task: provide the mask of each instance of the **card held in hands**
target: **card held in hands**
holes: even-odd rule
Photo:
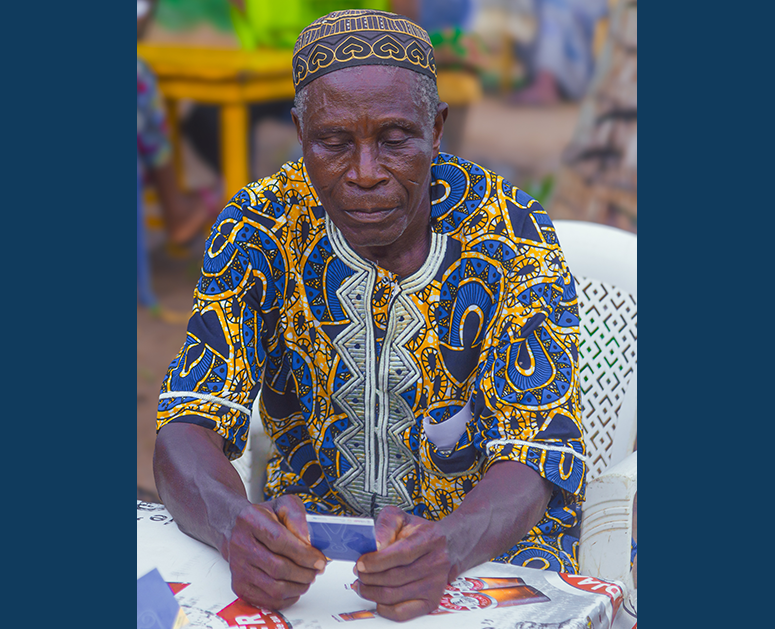
[[[353,517],[306,514],[311,545],[318,549],[330,559],[356,562],[362,554],[377,551],[374,523],[374,519]]]

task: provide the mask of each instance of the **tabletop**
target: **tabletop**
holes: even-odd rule
[[[252,50],[217,48],[209,48],[164,44],[156,44],[137,42],[137,55],[150,64],[159,76],[165,78],[177,77],[213,81],[254,78],[263,76],[280,75],[291,81],[292,51],[280,49],[260,49]]]
[[[332,561],[296,604],[280,612],[252,607],[232,593],[229,566],[216,550],[182,533],[164,505],[137,501],[137,578],[157,569],[171,589],[190,622],[186,629],[350,629],[376,629],[400,626],[392,621],[376,616],[374,604],[358,596],[350,587],[353,581],[352,562]],[[489,562],[466,571],[448,587],[439,608],[431,614],[399,625],[411,629],[448,629],[452,627],[487,629],[633,629],[636,625],[635,614],[618,585],[586,576],[570,575]]]

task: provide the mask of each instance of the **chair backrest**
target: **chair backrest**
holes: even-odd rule
[[[629,232],[599,224],[582,221],[556,220],[554,226],[568,265],[575,279],[579,302],[580,330],[580,372],[583,418],[586,434],[589,469],[587,480],[595,478],[608,467],[618,463],[634,450],[637,432],[637,236]]]

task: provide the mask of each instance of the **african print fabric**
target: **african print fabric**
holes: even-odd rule
[[[227,456],[237,458],[245,447],[252,405],[260,389],[259,415],[277,450],[268,467],[266,498],[298,493],[310,512],[370,516],[389,503],[426,519],[439,520],[453,511],[494,462],[520,460],[556,485],[545,516],[525,539],[498,560],[575,573],[578,505],[584,494],[585,450],[580,419],[578,369],[578,314],[575,287],[550,220],[538,202],[497,175],[467,161],[442,153],[432,165],[432,243],[426,263],[410,277],[399,277],[356,255],[324,212],[302,161],[286,164],[279,173],[240,189],[223,211],[208,240],[185,343],[163,380],[157,427],[172,421],[191,422],[213,429],[227,439]]]

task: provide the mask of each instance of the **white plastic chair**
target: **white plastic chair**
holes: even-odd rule
[[[581,573],[623,583],[630,593],[634,590],[630,564],[634,500],[637,489],[637,310],[637,236],[623,230],[584,221],[558,220],[554,224],[559,241],[574,278],[579,299],[580,329],[580,377],[589,469],[586,501],[583,505],[579,557]]]
[[[580,545],[580,568],[582,574],[622,582],[630,592],[633,588],[630,564],[633,502],[637,486],[636,418],[637,388],[636,367],[637,279],[636,274],[637,236],[621,230],[589,222],[556,220],[554,225],[567,261],[576,281],[581,316],[580,371],[584,422],[587,438],[589,464],[587,499],[583,506]],[[245,484],[249,499],[254,502],[262,502],[267,463],[272,446],[258,414],[259,395],[253,407],[253,417],[246,452],[233,463]]]
[[[263,492],[266,481],[266,468],[274,445],[265,430],[258,410],[261,398],[259,393],[255,400],[252,409],[250,426],[246,448],[242,456],[232,462],[239,474],[246,488],[248,499],[254,503],[264,502]]]

